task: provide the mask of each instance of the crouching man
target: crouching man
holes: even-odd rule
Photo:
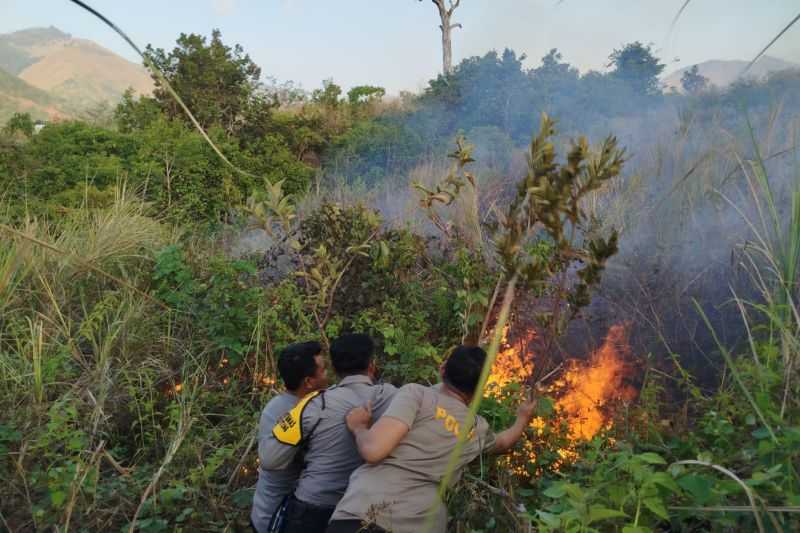
[[[269,468],[285,468],[292,463],[301,447],[305,449],[304,466],[295,489],[287,504],[286,519],[282,533],[324,533],[332,513],[345,491],[351,473],[363,463],[352,436],[345,423],[345,415],[356,407],[370,403],[374,406],[374,414],[377,418],[387,407],[397,388],[387,384],[375,384],[376,368],[373,356],[374,344],[368,335],[350,334],[339,337],[331,344],[330,353],[332,366],[340,381],[302,405],[296,407],[276,424],[272,431],[275,438],[267,441],[269,449],[263,450],[262,464]]]
[[[477,386],[486,355],[481,348],[460,346],[450,355],[440,370],[442,383],[430,387],[414,384],[402,386],[381,418],[370,428],[371,418],[370,407],[360,407],[348,413],[347,424],[355,437],[358,449],[366,463],[353,473],[347,490],[333,514],[327,533],[383,532],[402,533],[421,533],[428,519],[434,527],[430,531],[445,533],[447,525],[446,507],[439,501],[438,486],[444,476]],[[518,408],[515,424],[495,436],[483,418],[478,417],[458,456],[451,485],[456,483],[467,464],[484,452],[501,453],[509,451],[520,438],[533,416],[536,401],[527,401]]]
[[[272,398],[263,409],[260,419],[258,434],[260,466],[251,514],[251,523],[257,533],[267,533],[273,514],[282,502],[293,490],[301,472],[302,465],[299,456],[284,469],[277,470],[265,468],[265,452],[270,448],[268,441],[274,438],[272,430],[278,419],[293,408],[301,399],[327,386],[326,366],[322,353],[322,346],[317,342],[304,342],[290,345],[280,352],[278,359],[278,371],[287,391]]]

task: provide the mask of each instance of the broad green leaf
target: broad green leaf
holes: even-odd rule
[[[51,501],[54,507],[58,508],[62,506],[66,498],[66,492],[59,490],[51,491],[50,494]]]
[[[643,501],[644,505],[652,512],[664,520],[668,520],[669,516],[665,507],[661,499],[657,498],[645,498]]]
[[[539,520],[540,520],[549,527],[554,528],[558,528],[561,522],[557,515],[540,510],[536,513]]]
[[[711,494],[711,488],[713,483],[710,479],[698,475],[690,474],[677,480],[678,485],[687,491],[692,497],[696,504],[702,505],[709,501]]]
[[[629,525],[622,528],[623,533],[652,533],[652,529],[642,526]]]
[[[668,474],[664,472],[657,472],[649,478],[648,482],[653,484],[658,485],[667,489],[674,493],[678,492],[679,488],[673,478]]]
[[[567,492],[564,483],[557,483],[552,485],[542,492],[546,496],[552,498],[560,498],[564,496]]]
[[[770,437],[770,433],[768,429],[764,427],[755,430],[751,433],[753,437],[759,440],[762,440]]]
[[[595,505],[590,508],[589,517],[589,524],[596,521],[605,520],[610,518],[627,517],[628,515],[621,511],[616,510],[603,507],[600,505]]]
[[[650,464],[666,464],[666,461],[659,455],[653,452],[646,452],[635,456],[640,459]]]

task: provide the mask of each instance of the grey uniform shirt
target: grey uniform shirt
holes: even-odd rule
[[[352,436],[345,423],[345,416],[353,408],[365,405],[368,401],[372,402],[374,420],[380,417],[388,406],[397,389],[389,384],[374,385],[369,377],[364,375],[347,376],[337,385],[327,389],[324,393],[310,400],[303,412],[302,425],[306,436],[311,431],[304,457],[305,465],[295,489],[295,497],[304,502],[319,506],[334,507],[345,492],[350,474],[363,463]],[[266,439],[263,451],[260,445],[259,452],[263,452],[262,465],[268,468],[285,468],[292,462],[298,450],[297,446],[283,444],[274,439]]]
[[[258,471],[258,476],[251,514],[251,519],[254,526],[259,533],[266,531],[273,513],[284,496],[292,492],[300,474],[302,466],[299,461],[292,461],[285,469],[268,469],[264,467],[265,462],[265,451],[271,449],[267,442],[276,440],[271,431],[278,419],[295,406],[298,400],[297,396],[287,393],[282,393],[272,398],[263,409],[260,418],[258,431],[259,457],[261,464]]]

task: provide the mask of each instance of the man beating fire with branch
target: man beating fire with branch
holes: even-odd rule
[[[346,492],[334,511],[327,533],[386,533],[445,533],[447,525],[447,514],[438,494],[439,484],[451,469],[450,485],[456,482],[467,464],[484,452],[500,454],[510,451],[520,438],[533,417],[536,401],[530,398],[518,406],[516,420],[511,427],[495,435],[484,418],[478,416],[462,447],[451,465],[451,457],[467,417],[470,403],[478,385],[486,354],[480,347],[458,346],[440,368],[442,383],[430,387],[414,384],[405,385],[398,391],[388,408],[372,427],[371,406],[354,408],[346,417],[346,424],[355,437],[357,448],[366,463],[353,472]]]

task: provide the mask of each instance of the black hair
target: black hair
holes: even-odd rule
[[[468,395],[473,395],[479,381],[481,372],[487,355],[481,347],[460,345],[453,351],[445,362],[443,378],[446,384]]]
[[[287,346],[280,352],[278,359],[278,371],[287,389],[291,391],[295,390],[300,387],[303,381],[307,377],[313,377],[317,371],[317,365],[315,357],[322,352],[322,347],[319,342],[313,341],[306,342],[294,343]]]
[[[331,360],[333,368],[337,375],[341,377],[349,375],[363,373],[368,369],[374,353],[374,342],[367,334],[345,334],[334,340],[330,347]]]

